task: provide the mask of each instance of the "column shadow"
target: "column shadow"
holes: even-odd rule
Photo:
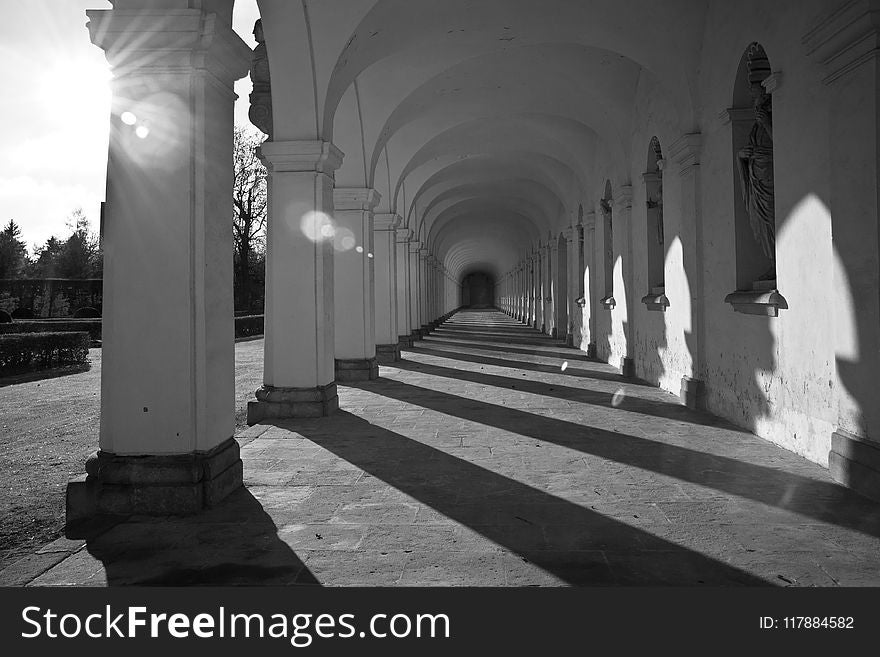
[[[292,549],[278,538],[276,525],[259,502],[246,488],[242,487],[231,494],[217,506],[194,516],[179,516],[155,518],[141,516],[130,518],[103,531],[87,532],[78,536],[86,539],[88,552],[103,563],[108,585],[159,586],[208,586],[319,585],[318,581]]]
[[[534,414],[515,409],[408,384],[385,378],[362,387],[370,392],[433,410],[447,415],[544,441],[594,456],[741,497],[828,523],[880,537],[880,503],[869,500],[840,485],[728,457],[705,453],[685,447]]]
[[[591,586],[626,585],[770,585],[766,581],[722,562],[542,491],[376,425],[349,413],[339,412],[330,422],[299,429],[301,434],[323,448],[426,505],[572,585]]]

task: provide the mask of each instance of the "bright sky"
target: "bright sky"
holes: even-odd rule
[[[86,26],[86,9],[110,9],[109,0],[0,0],[3,20],[0,24],[0,76],[3,92],[0,96],[0,225],[5,225],[11,217],[18,223],[30,250],[53,235],[65,237],[70,233],[66,222],[75,208],[82,207],[97,233],[99,222],[100,202],[104,200],[108,143],[110,99],[108,85],[110,72],[102,51],[91,44]],[[252,35],[253,24],[259,16],[255,0],[235,0],[234,28],[251,48],[256,45]],[[237,83],[236,123],[248,124],[247,109],[250,81],[246,78]]]

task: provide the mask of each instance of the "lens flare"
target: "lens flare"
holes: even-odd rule
[[[137,118],[135,114],[129,111],[127,111],[122,113],[120,117],[122,122],[129,126],[133,125],[137,122]]]
[[[141,125],[136,128],[135,133],[137,137],[141,139],[145,139],[149,136],[150,132],[149,128],[145,126]]]
[[[352,250],[356,244],[356,239],[353,231],[345,227],[336,227],[335,233],[333,237],[333,245],[335,250],[341,252],[346,252]]]
[[[626,395],[624,389],[621,387],[616,391],[612,397],[611,403],[613,407],[617,407],[621,405],[625,399]]]
[[[563,371],[563,372],[567,369],[568,365],[568,363],[566,360],[561,366],[561,371]]]
[[[364,250],[362,246],[357,246],[355,249],[357,253],[363,253]]]
[[[373,253],[368,253],[367,256],[369,258],[374,258],[374,257]]]
[[[317,211],[310,211],[303,215],[300,224],[301,230],[306,237],[314,242],[324,241],[333,238],[336,232],[336,228],[331,217],[325,213]]]

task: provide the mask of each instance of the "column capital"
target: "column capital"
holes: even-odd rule
[[[562,232],[563,237],[568,241],[572,241],[575,236],[575,227],[570,226],[565,229]]]
[[[369,188],[335,188],[333,192],[334,202],[334,208],[337,210],[355,210],[370,211],[374,209],[381,199],[381,195],[376,190]]]
[[[411,254],[418,254],[422,247],[421,241],[411,239],[409,243],[409,249]]]
[[[615,203],[619,211],[624,212],[631,210],[632,206],[633,195],[632,184],[627,184],[625,185],[621,185],[618,190],[615,199]]]
[[[428,249],[424,247],[420,247],[418,251],[420,258],[425,259],[426,259],[428,255]]]
[[[225,84],[230,85],[248,74],[253,52],[232,29],[215,13],[205,13],[198,9],[175,9],[139,8],[130,9],[90,10],[86,12],[89,19],[88,27],[92,43],[104,50],[116,79],[145,71],[162,72],[178,72],[187,68],[207,70]]]
[[[830,84],[869,61],[880,56],[880,0],[848,0],[823,16],[802,39],[808,55],[820,63],[825,72],[824,83]]]
[[[411,239],[415,232],[410,229],[405,227],[397,228],[396,235],[396,242],[399,244],[407,243],[411,243]]]
[[[558,239],[554,239],[549,242],[548,247],[549,245],[549,250],[554,253],[559,251],[558,250],[559,245],[558,243]]]
[[[596,213],[593,209],[584,213],[583,222],[583,228],[586,230],[594,230],[596,223]]]
[[[671,157],[679,166],[681,172],[700,164],[700,154],[702,142],[702,138],[701,133],[689,133],[682,136],[671,145],[670,149]]]
[[[374,231],[392,231],[396,230],[402,221],[401,217],[394,213],[378,213],[374,215]]]
[[[258,155],[270,172],[320,172],[329,174],[333,172],[341,165],[344,155],[332,142],[318,141],[266,141],[258,148]]]

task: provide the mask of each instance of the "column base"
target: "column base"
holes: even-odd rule
[[[424,337],[430,334],[433,329],[433,328],[430,324],[426,324],[421,326],[422,336]]]
[[[95,516],[161,515],[191,515],[216,505],[228,495],[242,485],[243,468],[237,440],[229,438],[211,450],[184,454],[135,456],[122,456],[102,451],[95,452],[86,462],[86,474],[69,480],[66,493],[66,527],[71,528]]]
[[[543,322],[540,329],[541,333],[546,333],[546,326]]]
[[[388,364],[400,361],[401,359],[400,348],[399,344],[387,344],[383,345],[376,345],[376,350],[377,354],[376,358],[379,363],[384,364]]]
[[[398,345],[402,349],[409,349],[413,347],[414,339],[412,335],[404,335],[399,337]]]
[[[424,333],[422,329],[421,328],[417,328],[412,330],[411,336],[412,336],[414,341],[420,340],[424,338]]]
[[[829,471],[834,480],[870,499],[880,501],[880,445],[842,430],[838,430],[832,434],[832,448],[829,454]]]
[[[683,376],[681,380],[680,397],[682,404],[694,410],[703,410],[705,406],[704,400],[705,392],[703,381]]]
[[[596,343],[592,342],[588,343],[586,353],[587,358],[593,359],[597,359],[597,347]]]
[[[263,386],[255,392],[257,400],[248,402],[247,419],[248,425],[253,425],[267,419],[276,419],[300,417],[321,417],[329,415],[338,408],[338,397],[335,382],[327,385],[310,388],[288,388],[268,386]]]
[[[621,375],[625,378],[635,378],[635,366],[634,359],[629,357],[622,357],[620,365],[620,371]]]
[[[574,335],[571,333],[567,333],[565,336],[565,345],[568,347],[574,347]]]
[[[356,382],[378,379],[379,375],[378,364],[375,357],[367,359],[335,359],[335,375],[337,383]]]
[[[557,328],[553,327],[550,332],[550,337],[555,338],[559,337],[559,333]]]

